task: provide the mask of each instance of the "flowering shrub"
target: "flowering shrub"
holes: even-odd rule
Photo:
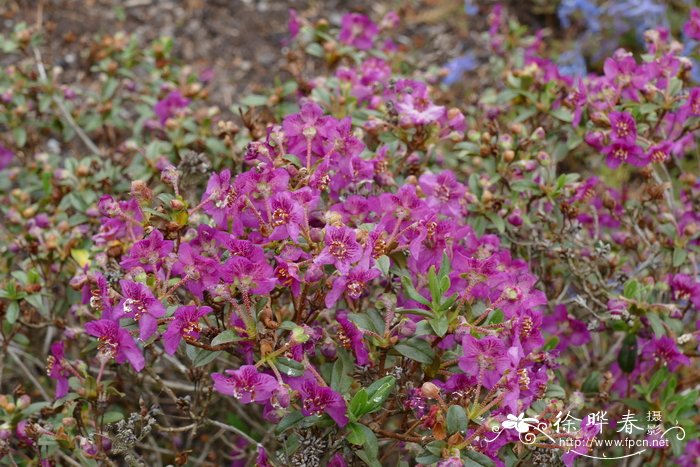
[[[656,465],[694,465],[698,449],[697,362],[700,297],[697,133],[700,128],[700,89],[692,86],[690,52],[664,27],[645,32],[642,55],[619,49],[604,60],[600,72],[574,77],[562,71],[542,34],[532,35],[496,5],[477,44],[490,52],[439,72],[413,68],[410,53],[391,38],[401,19],[392,11],[377,21],[360,14],[346,14],[337,27],[290,13],[289,80],[263,94],[245,97],[235,109],[223,109],[208,102],[207,75],[176,64],[168,39],[145,47],[126,35],[103,37],[86,57],[91,69],[84,82],[62,83],[60,68],[45,69],[35,31],[21,26],[1,43],[14,62],[0,78],[3,110],[0,122],[8,130],[0,149],[1,245],[2,379],[0,449],[7,464],[65,463],[81,465],[162,463],[256,465],[514,465],[639,456]],[[689,40],[700,39],[700,11],[693,9],[681,29]],[[628,444],[598,445],[623,433],[652,446],[639,452]],[[568,19],[574,2],[563,2],[561,16]]]

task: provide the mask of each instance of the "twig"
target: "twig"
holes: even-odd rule
[[[61,458],[63,460],[69,464],[74,466],[81,467],[81,464],[72,459],[61,451],[58,451]]]
[[[83,130],[77,124],[59,97],[54,94],[52,99],[59,109],[67,124],[73,129],[84,144],[92,153],[98,155],[102,153],[97,146]],[[41,54],[38,48],[34,47],[33,51],[37,65],[37,68],[41,79],[48,82],[48,78],[42,59]]]
[[[235,427],[230,425],[225,424],[221,422],[207,418],[205,418],[204,421],[209,424],[216,426],[224,430],[229,431],[235,433],[244,438],[248,441],[254,445],[258,446],[258,441],[253,438],[249,435]]]
[[[375,434],[376,433],[384,437],[396,439],[401,441],[417,443],[423,443],[430,437],[424,436],[419,437],[415,436],[409,436],[391,432],[379,429],[375,430]]]
[[[158,424],[154,427],[160,432],[166,432],[170,433],[175,432],[180,432],[187,431],[191,429],[196,427],[196,423],[192,423],[190,424],[185,426],[177,427],[165,427]]]
[[[50,401],[51,399],[42,386],[35,377],[24,364],[17,356],[12,348],[8,348],[8,352],[13,361],[16,363],[25,375],[34,385],[38,389],[42,396],[46,401]]]

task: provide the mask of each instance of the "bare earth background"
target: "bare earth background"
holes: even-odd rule
[[[471,28],[483,30],[486,22],[486,12],[492,1],[486,0],[478,1],[483,13],[472,19],[470,26],[461,0],[362,1],[358,0],[297,1],[253,0],[0,0],[0,32],[9,32],[17,23],[40,24],[45,32],[45,43],[42,51],[46,62],[62,65],[66,73],[79,73],[86,68],[85,55],[89,38],[125,31],[150,39],[165,35],[175,38],[176,56],[197,69],[213,69],[215,73],[211,97],[218,103],[228,106],[237,98],[270,84],[279,73],[284,59],[283,41],[287,34],[288,9],[293,8],[306,18],[325,18],[336,23],[344,12],[353,11],[368,14],[378,19],[389,10],[399,11],[403,20],[396,37],[400,46],[420,51],[420,61],[432,65],[439,65],[463,53],[470,44]],[[525,22],[542,24],[545,17],[533,16],[533,9],[521,7]]]

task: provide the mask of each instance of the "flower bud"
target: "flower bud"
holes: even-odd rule
[[[291,337],[292,341],[295,343],[303,343],[309,340],[309,336],[306,332],[304,328],[299,326],[297,326],[292,330]]]
[[[399,334],[404,337],[410,337],[414,335],[417,327],[416,323],[412,320],[408,319],[403,319],[399,325]]]
[[[322,355],[326,358],[330,360],[334,360],[337,356],[337,349],[335,344],[333,341],[327,340],[322,344],[320,349]]]
[[[507,219],[510,224],[516,227],[522,225],[523,221],[520,210],[516,209],[509,215]]]
[[[438,399],[440,396],[440,388],[432,382],[425,382],[421,387],[421,396],[432,399]]]
[[[153,193],[143,180],[134,180],[131,184],[131,194],[140,202],[150,202],[153,197]]]
[[[545,130],[541,127],[537,127],[533,132],[530,137],[530,139],[536,141],[540,141],[544,139],[546,135]]]
[[[31,397],[25,394],[25,395],[20,396],[17,401],[17,407],[21,410],[22,410],[28,407],[31,403]]]

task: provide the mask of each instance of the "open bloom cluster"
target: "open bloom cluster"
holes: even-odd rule
[[[646,54],[637,57],[622,49],[601,61],[600,72],[574,78],[551,58],[542,32],[528,38],[499,4],[488,14],[483,37],[491,54],[488,71],[471,52],[449,65],[446,74],[412,73],[389,33],[400,21],[394,12],[377,22],[359,13],[344,15],[336,29],[290,12],[290,61],[307,50],[329,75],[309,79],[298,62],[288,68],[296,80],[249,101],[274,107],[272,114],[241,111],[247,133],[214,109],[197,108],[208,73],[170,84],[163,46],[156,47],[153,69],[131,76],[156,76],[135,139],[120,144],[113,158],[51,168],[49,155],[30,168],[32,193],[0,188],[7,207],[8,249],[0,248],[0,265],[19,263],[9,279],[0,278],[0,313],[10,358],[41,342],[48,356],[44,375],[54,381],[56,402],[34,406],[20,385],[12,396],[0,396],[0,455],[6,447],[48,463],[69,452],[97,462],[163,453],[163,441],[172,444],[174,463],[186,464],[192,446],[206,438],[209,460],[240,465],[347,465],[361,460],[368,464],[511,465],[560,459],[569,467],[581,456],[601,454],[597,448],[522,449],[536,429],[527,420],[551,423],[562,413],[607,410],[619,413],[622,401],[678,418],[689,436],[696,436],[697,396],[691,369],[700,333],[700,280],[696,263],[700,242],[699,185],[693,156],[700,119],[700,89],[690,84],[691,63],[669,31],[659,28],[644,35]],[[28,151],[0,145],[0,171],[9,173],[11,186],[24,179],[12,165]],[[585,420],[567,437],[589,442],[612,431]],[[575,9],[595,14],[594,31],[600,11],[589,2],[563,2],[560,16],[570,22]],[[430,84],[466,85],[470,97],[454,108],[454,96]],[[672,446],[677,463],[691,466],[698,443],[691,442],[683,456],[680,442]],[[145,175],[120,193],[120,167],[133,160],[129,173]],[[693,9],[682,33],[697,40],[699,11]],[[477,68],[494,82],[474,83],[459,78]],[[30,134],[33,141],[55,126],[54,120]],[[18,363],[15,380],[34,370]],[[514,427],[491,439],[491,427]],[[109,141],[119,132],[90,132]],[[129,80],[119,91],[137,92]],[[54,291],[65,291],[67,300],[53,298]],[[134,61],[129,48],[122,60]]]

